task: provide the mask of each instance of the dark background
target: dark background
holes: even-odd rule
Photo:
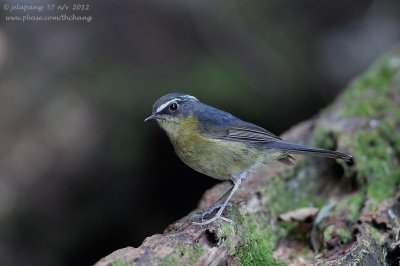
[[[78,14],[94,16],[92,22],[5,22],[4,4],[49,4],[53,1],[1,0],[0,36],[0,265],[90,265],[116,249],[140,244],[146,236],[161,232],[165,226],[189,212],[195,207],[203,192],[217,182],[188,168],[176,157],[166,136],[156,125],[143,123],[155,100],[166,93],[177,91],[188,93],[211,105],[221,108],[278,134],[300,121],[310,117],[331,102],[351,79],[364,70],[375,59],[396,43],[400,36],[400,1],[300,1],[296,0],[250,1],[174,0],[110,1],[102,0],[82,2],[90,5],[90,10]]]

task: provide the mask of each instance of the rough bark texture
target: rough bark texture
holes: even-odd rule
[[[244,181],[233,199],[238,205],[227,208],[225,215],[235,221],[235,225],[220,221],[205,227],[196,226],[191,223],[190,215],[167,227],[164,233],[146,238],[139,248],[128,247],[118,250],[99,261],[96,265],[309,265],[398,265],[400,254],[399,240],[400,220],[400,194],[396,195],[400,180],[400,50],[399,48],[372,66],[369,71],[351,83],[335,102],[317,116],[294,127],[281,137],[287,140],[298,143],[303,143],[346,152],[354,156],[354,164],[348,166],[345,162],[329,159],[296,157],[297,162],[295,168],[276,163],[272,163]],[[205,193],[198,210],[207,208],[230,187],[228,183],[222,183]],[[320,212],[303,215],[314,208],[302,209],[306,207],[316,207]]]

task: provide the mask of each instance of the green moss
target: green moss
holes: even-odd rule
[[[113,266],[133,266],[136,264],[133,262],[128,262],[124,261],[120,258],[116,258],[115,260],[111,262],[112,263],[108,265]]]
[[[237,206],[238,205],[233,204],[233,205],[229,207],[224,210],[224,215],[226,218],[230,219],[235,222],[234,223],[239,225],[243,223],[243,218]]]
[[[309,167],[306,165],[313,162],[309,160],[303,160],[298,162],[295,168],[289,168],[285,171],[277,176],[271,178],[270,183],[262,192],[263,197],[266,202],[266,212],[270,218],[269,219],[269,227],[274,229],[271,232],[274,238],[279,239],[284,237],[295,238],[305,238],[304,234],[301,234],[298,229],[299,223],[291,222],[277,221],[278,216],[289,211],[304,207],[323,207],[326,203],[326,198],[318,195],[321,185],[321,178],[317,172],[315,167]]]
[[[379,232],[379,231],[372,226],[368,224],[366,224],[365,227],[367,234],[374,240],[376,244],[381,245],[383,241],[384,238],[383,237]]]
[[[199,245],[195,243],[196,244],[194,244],[190,246],[185,245],[176,250],[162,259],[160,261],[160,265],[167,266],[186,265],[192,265],[196,263],[196,262],[206,251],[204,248]]]
[[[341,241],[341,244],[346,244],[350,242],[354,239],[354,236],[351,228],[347,226],[342,225],[344,226],[337,227],[336,225],[332,224],[325,228],[324,232],[323,233],[323,242],[326,243],[330,242],[333,238],[339,237]]]
[[[267,226],[264,228],[260,228],[255,222],[253,216],[247,215],[244,219],[242,237],[241,243],[238,256],[239,256],[241,265],[268,265],[272,266],[277,265],[286,265],[283,263],[279,262],[273,258],[272,253],[273,248],[278,240],[274,234]]]
[[[217,236],[219,240],[219,244],[225,244],[228,248],[228,255],[233,255],[237,246],[237,242],[235,237],[237,232],[236,231],[234,225],[233,225],[229,223],[223,222],[219,228],[217,232]]]
[[[354,222],[358,219],[361,209],[362,209],[365,198],[365,191],[362,190],[358,191],[358,192],[348,196],[344,197],[337,203],[335,207],[335,211],[344,212],[345,212],[348,221]]]
[[[263,196],[267,199],[267,203],[268,211],[274,218],[281,214],[298,208],[314,206],[319,207],[323,206],[326,200],[323,198],[317,196],[318,188],[318,183],[313,181],[316,179],[316,173],[314,168],[305,167],[304,164],[309,163],[306,161],[302,161],[294,168],[290,169],[276,176],[271,178],[271,184],[268,185],[263,192]]]
[[[165,257],[160,260],[160,265],[165,266],[172,266],[181,265],[179,256],[175,252]]]
[[[204,248],[197,244],[194,244],[193,247],[192,252],[190,254],[189,258],[189,262],[190,264],[194,264],[206,251]]]
[[[323,148],[328,149],[335,149],[336,147],[337,140],[339,133],[328,128],[323,127],[319,127],[315,130],[313,139],[311,145],[314,146]]]
[[[115,260],[111,262],[111,266],[122,266],[123,264],[122,260],[119,258],[115,259]]]
[[[342,118],[355,117],[364,118],[364,129],[351,136],[348,144],[356,162],[355,169],[356,169],[358,182],[366,187],[366,193],[370,201],[369,209],[372,211],[376,210],[379,204],[385,199],[394,195],[398,189],[400,181],[400,167],[398,159],[400,155],[400,136],[397,132],[400,125],[400,108],[398,104],[394,103],[392,99],[395,94],[399,94],[399,84],[394,83],[395,77],[400,77],[400,64],[394,63],[400,59],[396,57],[392,57],[377,64],[365,75],[352,83],[350,87],[342,96],[346,107],[342,112]]]
[[[400,154],[400,150],[395,149],[390,143],[400,143],[400,137],[395,133],[396,129],[383,121],[382,120],[380,125],[367,131],[362,131],[355,134],[353,144],[351,148],[354,152],[356,160],[357,177],[360,183],[364,183],[367,188],[367,195],[371,202],[370,208],[373,212],[383,200],[394,195],[397,191],[400,180],[400,170],[399,163],[396,157]],[[391,136],[384,133],[389,127],[391,127]]]
[[[387,59],[376,65],[366,74],[354,82],[350,86],[343,94],[339,102],[345,107],[341,112],[340,117],[343,122],[360,129],[354,134],[340,139],[355,159],[355,165],[350,167],[340,161],[347,177],[356,178],[359,186],[358,191],[350,195],[341,198],[334,210],[333,215],[343,218],[343,226],[329,226],[322,232],[325,243],[335,237],[340,237],[342,244],[348,243],[354,239],[353,233],[350,225],[356,222],[365,201],[370,202],[370,208],[374,210],[385,199],[394,195],[399,188],[400,180],[400,134],[396,134],[400,126],[400,106],[394,104],[392,98],[400,96],[400,58]],[[281,214],[298,208],[311,206],[320,207],[326,205],[326,199],[319,193],[328,185],[326,180],[321,182],[320,172],[315,171],[316,167],[309,167],[305,164],[312,164],[313,160],[301,160],[297,166],[269,179],[270,183],[262,192],[267,207],[266,211],[270,217],[276,217]],[[269,228],[257,228],[267,222],[254,223],[255,216],[246,216],[243,223],[245,230],[239,251],[240,260],[242,265],[275,265],[280,263],[272,258],[272,250],[279,237],[286,236],[294,230],[293,223],[279,223],[277,227],[275,219],[269,220]],[[315,129],[315,133],[312,145],[330,149],[336,148],[338,132],[329,127],[320,126]]]
[[[323,233],[323,242],[325,243],[329,241],[333,238],[335,229],[334,225],[329,225],[331,226],[326,227]]]
[[[205,249],[199,245],[198,244],[194,244],[191,246],[182,246],[179,250],[178,248],[178,253],[181,257],[185,257],[189,265],[192,265],[205,253]]]
[[[394,88],[392,82],[397,74],[398,75],[400,69],[400,65],[390,63],[398,57],[393,57],[391,58],[385,58],[376,64],[365,74],[360,78],[355,80],[345,92],[343,96],[344,104],[346,108],[342,113],[344,117],[362,116],[379,118],[379,116],[385,113],[393,104],[389,94]]]
[[[353,240],[354,237],[352,231],[349,227],[344,228],[342,227],[336,229],[336,233],[340,238],[343,244],[349,243],[349,242]]]

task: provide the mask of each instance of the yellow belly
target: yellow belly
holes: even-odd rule
[[[159,121],[160,125],[166,132],[179,158],[190,167],[199,172],[217,179],[225,180],[230,179],[232,175],[239,175],[243,173],[256,168],[263,164],[265,164],[271,160],[279,158],[283,154],[275,150],[267,150],[260,145],[254,144],[255,145],[246,144],[236,141],[230,141],[217,139],[213,139],[205,135],[200,134],[197,129],[197,121],[194,117],[181,118],[171,122]]]
[[[176,153],[182,161],[195,170],[211,177],[223,180],[230,179],[231,175],[238,175],[249,170],[269,161],[270,156],[266,157],[266,153],[263,148],[254,146],[253,147],[236,141],[229,141],[216,139],[212,139],[204,135],[199,134],[194,128],[196,124],[193,120],[188,120],[185,124],[181,124],[172,134],[170,129],[168,135],[174,147]]]
[[[238,175],[246,171],[258,162],[259,154],[250,151],[242,144],[238,142],[229,142],[217,140],[201,140],[200,138],[195,140],[192,144],[186,143],[184,145],[176,143],[174,145],[176,153],[180,159],[195,170],[212,177],[219,179],[230,179],[231,175]]]

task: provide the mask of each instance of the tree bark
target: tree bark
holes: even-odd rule
[[[137,248],[129,247],[118,250],[97,262],[97,266],[112,265],[323,265],[399,265],[400,249],[399,231],[400,227],[400,195],[398,191],[400,179],[400,49],[396,49],[376,63],[364,74],[349,85],[334,103],[313,118],[297,125],[281,137],[288,141],[339,150],[353,155],[354,163],[350,165],[344,162],[323,158],[308,158],[296,156],[296,167],[289,167],[278,162],[270,164],[245,180],[232,200],[237,204],[226,209],[225,216],[233,220],[235,225],[220,220],[204,227],[192,225],[193,218],[189,215],[168,226],[163,234],[150,236]],[[197,210],[206,209],[228,189],[230,184],[225,181],[205,193]]]

